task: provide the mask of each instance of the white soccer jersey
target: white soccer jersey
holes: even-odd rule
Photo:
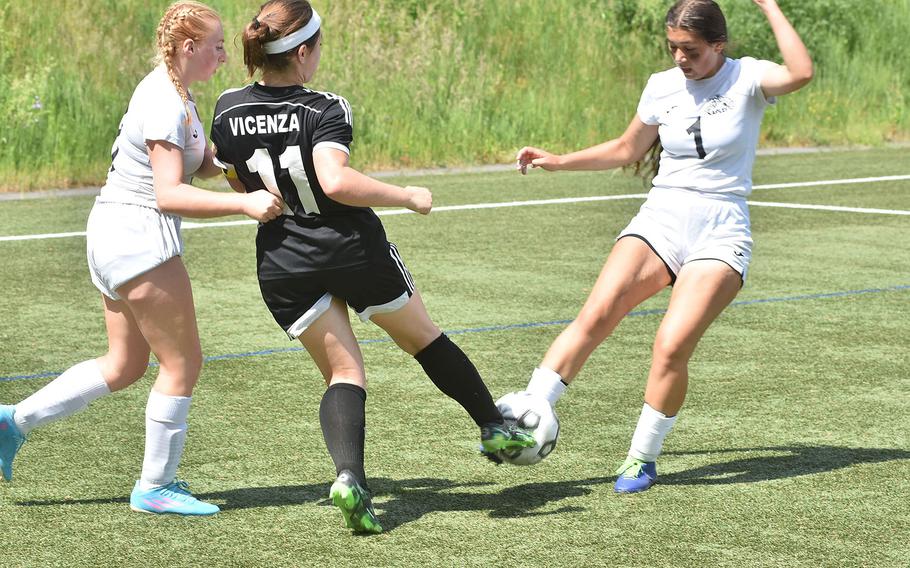
[[[119,132],[112,148],[112,163],[105,186],[101,189],[101,200],[111,202],[138,204],[157,208],[153,184],[153,176],[146,141],[151,140],[167,141],[183,149],[184,183],[190,183],[193,175],[202,164],[206,144],[204,131],[194,103],[190,100],[191,121],[187,124],[187,108],[170,79],[164,66],[160,65],[148,74],[137,86],[131,98],[127,111],[121,120]]]
[[[746,57],[736,60],[727,58],[719,71],[712,77],[698,81],[686,79],[679,67],[651,75],[638,106],[638,117],[646,124],[659,126],[659,134],[662,147],[658,173],[653,182],[654,187],[687,189],[708,193],[729,194],[743,197],[748,196],[752,188],[752,171],[761,122],[766,106],[774,103],[774,98],[766,99],[760,87],[762,73],[771,62]]]

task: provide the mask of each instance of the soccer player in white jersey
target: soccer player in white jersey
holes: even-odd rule
[[[191,515],[214,515],[220,508],[192,497],[185,482],[176,479],[176,470],[184,448],[191,395],[201,370],[202,358],[190,282],[182,260],[181,216],[208,217],[241,213],[264,222],[279,215],[283,205],[279,198],[265,191],[241,195],[209,192],[190,185],[193,175],[211,177],[221,172],[214,164],[189,86],[208,80],[225,61],[222,24],[216,11],[198,2],[178,2],[168,7],[157,28],[158,65],[136,86],[112,150],[112,166],[87,222],[87,255],[92,280],[102,294],[109,347],[106,355],[74,365],[49,384],[15,406],[0,406],[0,463],[4,479],[11,480],[13,458],[32,429],[78,412],[100,397],[129,386],[145,375],[151,351],[161,364],[146,407],[146,446],[141,474],[131,494],[130,507],[139,512]]]
[[[285,216],[259,226],[257,237],[257,272],[262,295],[274,318],[290,338],[302,342],[328,385],[318,410],[324,438],[336,468],[336,477],[329,494],[340,509],[348,527],[358,532],[377,533],[382,530],[372,506],[364,468],[364,442],[366,383],[363,359],[346,311],[350,306],[363,321],[371,321],[386,331],[403,350],[414,357],[438,389],[462,405],[480,429],[481,446],[488,455],[505,448],[526,447],[535,444],[531,435],[504,420],[471,360],[432,322],[398,250],[388,240],[373,206],[399,206],[427,215],[432,207],[432,195],[425,187],[399,187],[367,177],[348,166],[353,130],[352,108],[343,97],[306,88],[319,66],[322,35],[319,16],[306,0],[273,0],[264,4],[243,32],[244,59],[251,77],[261,70],[261,81],[223,93],[217,102],[211,132],[217,162],[223,165],[233,188],[240,192],[266,188],[280,195],[287,206]]]
[[[616,493],[646,491],[657,479],[655,461],[683,403],[688,386],[688,362],[707,327],[735,297],[744,282],[751,255],[752,242],[746,198],[751,190],[751,174],[763,111],[776,97],[795,91],[810,82],[814,68],[804,44],[774,0],[754,0],[767,18],[783,58],[783,65],[748,58],[730,59],[724,53],[727,40],[725,17],[713,0],[679,0],[669,9],[666,20],[666,42],[676,67],[651,76],[642,94],[636,115],[621,137],[571,154],[557,155],[532,147],[521,148],[516,159],[523,174],[528,166],[553,170],[603,170],[641,162],[651,148],[662,144],[658,170],[646,202],[618,238],[593,289],[576,319],[555,339],[526,388],[556,402],[595,348],[609,336],[623,317],[644,300],[672,284],[671,300],[656,335],[642,409],[627,458],[617,472]]]

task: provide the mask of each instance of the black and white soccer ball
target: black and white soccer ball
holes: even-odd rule
[[[532,447],[498,451],[496,455],[504,461],[514,465],[531,465],[539,462],[552,452],[556,445],[560,429],[558,417],[549,402],[541,396],[531,394],[525,391],[519,391],[506,394],[495,403],[506,420],[514,420],[518,426],[531,432],[537,443]]]

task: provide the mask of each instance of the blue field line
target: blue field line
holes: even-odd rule
[[[745,306],[761,304],[824,299],[910,290],[910,284],[886,287],[800,295],[736,301],[730,304],[731,307]],[[444,330],[446,334],[453,335],[502,331],[545,327],[570,324],[572,320],[553,320],[553,321],[498,325],[452,330]],[[287,347],[239,353],[217,355],[205,357],[206,362],[297,352],[305,350],[302,346]],[[0,382],[8,382],[20,380],[50,378],[58,376],[63,371],[50,371],[27,375],[0,376]],[[630,312],[627,317],[658,315],[665,313],[666,309],[651,309]],[[358,340],[359,345],[392,342],[390,338]],[[155,367],[158,363],[152,362],[148,367]]]

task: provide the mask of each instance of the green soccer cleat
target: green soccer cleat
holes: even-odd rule
[[[537,442],[531,433],[519,427],[514,421],[507,420],[502,423],[486,423],[481,428],[481,452],[488,456],[502,450],[508,450],[517,449],[535,446]]]
[[[360,485],[354,475],[348,470],[342,470],[331,487],[330,494],[333,504],[341,510],[345,521],[345,526],[358,533],[370,533],[377,534],[382,532],[382,528],[374,511],[369,493]]]

